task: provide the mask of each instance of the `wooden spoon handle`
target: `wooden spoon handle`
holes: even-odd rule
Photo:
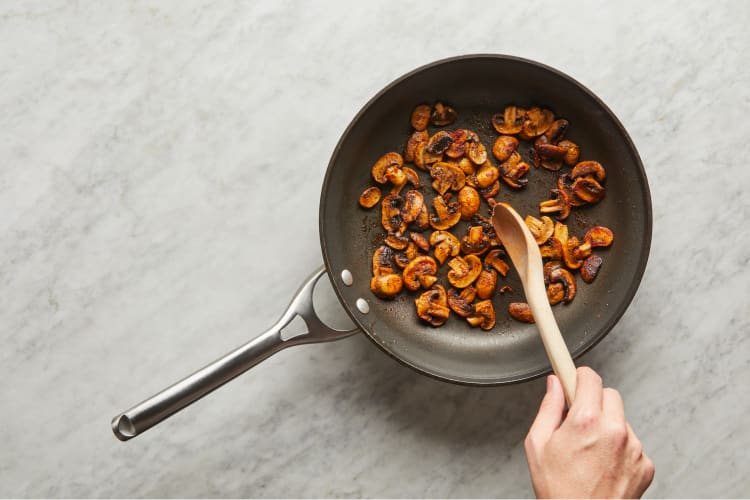
[[[554,317],[543,287],[534,287],[534,290],[527,291],[527,299],[553,370],[561,381],[568,407],[572,406],[576,390],[576,368]]]

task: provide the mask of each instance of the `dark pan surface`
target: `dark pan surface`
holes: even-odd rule
[[[651,204],[647,181],[639,156],[628,135],[611,111],[585,87],[552,68],[518,58],[494,55],[478,55],[453,58],[424,66],[398,79],[373,98],[352,121],[333,154],[323,185],[320,210],[320,233],[324,259],[335,290],[351,317],[376,344],[404,363],[424,373],[450,381],[473,384],[505,384],[529,379],[551,371],[535,326],[518,323],[506,315],[508,302],[524,300],[522,288],[513,268],[505,280],[515,292],[493,297],[498,322],[492,333],[472,328],[454,314],[442,328],[431,328],[416,317],[413,300],[417,293],[404,290],[393,302],[377,299],[369,290],[372,252],[381,244],[384,232],[380,224],[380,206],[365,211],[357,203],[359,193],[374,183],[369,172],[375,160],[388,151],[402,151],[411,130],[409,120],[412,107],[421,102],[443,101],[458,110],[459,120],[444,129],[464,127],[477,131],[489,150],[498,135],[490,125],[490,117],[511,103],[526,107],[537,105],[547,107],[571,122],[567,137],[581,145],[581,159],[596,159],[607,168],[606,199],[593,207],[575,208],[566,222],[572,234],[582,237],[588,227],[599,223],[615,231],[614,246],[599,252],[605,261],[595,283],[587,285],[578,277],[578,294],[572,303],[552,308],[574,358],[592,347],[614,326],[633,298],[646,265],[651,239]],[[508,202],[522,215],[538,215],[538,202],[548,198],[558,174],[532,167],[527,187],[517,192],[503,185],[496,200]],[[355,278],[352,287],[342,284],[341,270],[349,269]],[[360,313],[354,303],[360,297],[369,301],[369,314]],[[427,182],[426,199],[431,199],[432,189]],[[427,172],[419,172],[423,180],[429,180]],[[483,201],[483,214],[490,213]],[[456,234],[466,234],[463,225]]]

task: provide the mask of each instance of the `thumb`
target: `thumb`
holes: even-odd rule
[[[534,441],[541,443],[545,443],[551,438],[552,434],[562,423],[565,406],[565,400],[563,390],[558,377],[554,375],[550,375],[547,379],[547,391],[542,401],[537,415],[533,423],[529,432],[529,436],[532,436]]]

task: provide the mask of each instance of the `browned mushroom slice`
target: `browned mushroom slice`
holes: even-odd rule
[[[492,153],[499,162],[505,162],[518,147],[519,141],[514,136],[501,135],[496,140],[492,149]]]
[[[410,261],[410,260],[405,253],[406,252],[396,252],[394,255],[394,261],[396,265],[397,266],[402,269],[406,267]]]
[[[566,151],[566,150],[557,145],[549,144],[542,144],[534,149],[534,154],[533,156],[536,166],[540,166],[551,171],[558,171],[562,166]]]
[[[364,208],[371,208],[377,204],[380,200],[381,196],[381,190],[377,187],[373,186],[364,190],[359,199],[359,204]]]
[[[545,285],[550,285],[550,274],[553,270],[557,269],[562,268],[563,264],[561,260],[551,260],[553,261],[546,262],[543,267],[543,273],[544,281]]]
[[[388,246],[383,245],[378,247],[373,254],[372,263],[372,272],[373,276],[377,276],[391,274],[395,274],[394,257],[395,252]]]
[[[558,119],[553,122],[550,126],[548,130],[543,134],[545,141],[550,144],[558,144],[563,138],[569,126],[569,122],[564,119]]]
[[[475,283],[477,294],[480,299],[488,299],[494,294],[497,282],[497,272],[492,267],[486,266],[480,273]]]
[[[540,252],[542,257],[551,259],[556,260],[562,259],[562,244],[555,238],[553,237],[548,240],[546,244],[540,246]]]
[[[406,180],[406,175],[401,167],[399,167],[395,166],[389,166],[386,170],[385,177],[387,181],[394,185],[394,189],[390,192],[393,194],[398,194],[405,184],[407,179]]]
[[[419,168],[426,171],[428,165],[425,161],[425,151],[427,142],[426,138],[423,142],[419,142],[415,144],[414,148],[413,159],[414,164]]]
[[[411,183],[415,189],[420,189],[422,186],[420,179],[416,171],[408,167],[404,166],[402,170],[405,175],[407,182]]]
[[[431,117],[431,123],[435,126],[446,126],[454,122],[457,117],[457,113],[452,107],[445,105],[440,102],[437,102],[434,107]]]
[[[490,266],[491,267],[504,277],[506,276],[509,270],[509,265],[501,258],[504,254],[503,250],[497,249],[493,249],[484,257],[484,267]]]
[[[400,195],[391,194],[383,198],[381,205],[381,222],[384,229],[390,233],[402,233],[406,225],[403,220],[401,210],[403,203],[403,199]]]
[[[569,269],[574,270],[579,269],[583,262],[575,257],[575,250],[579,245],[580,243],[577,237],[569,238],[565,245],[563,245],[563,260],[565,264]]]
[[[450,133],[446,131],[442,130],[432,135],[429,139],[424,152],[434,155],[442,155],[449,148],[453,141]]]
[[[477,294],[476,290],[473,286],[469,286],[460,291],[454,288],[449,289],[447,295],[447,302],[450,309],[460,316],[465,318],[474,313],[474,307],[473,302]]]
[[[430,228],[430,218],[428,209],[426,203],[415,221],[411,223],[410,228],[415,231],[424,231]]]
[[[487,161],[481,166],[475,175],[475,179],[476,187],[481,188],[486,188],[492,185],[498,178],[500,174],[499,170]]]
[[[401,212],[402,219],[405,224],[409,224],[417,220],[417,219],[424,208],[425,204],[423,196],[421,192],[414,190],[409,190],[404,196],[404,200]]]
[[[458,192],[457,199],[460,206],[461,219],[466,220],[470,220],[472,216],[478,212],[481,204],[481,199],[478,192],[473,188],[469,186],[465,186]]]
[[[420,234],[415,232],[410,232],[409,237],[415,244],[419,249],[425,252],[428,252],[430,248],[430,244],[428,240],[424,236]]]
[[[475,310],[473,315],[467,317],[467,320],[471,326],[479,326],[486,331],[491,330],[495,324],[495,311],[491,300],[488,299],[477,302],[474,307]]]
[[[568,174],[563,174],[558,177],[557,184],[557,189],[564,193],[565,197],[568,201],[571,207],[582,206],[588,203],[578,198],[578,196],[573,192],[572,185],[573,181]]]
[[[415,107],[411,115],[411,123],[412,127],[418,131],[424,131],[427,127],[429,123],[432,110],[431,106],[426,104],[421,104]]]
[[[570,176],[574,180],[580,177],[591,176],[600,183],[606,179],[606,172],[602,165],[598,162],[589,160],[590,161],[583,161],[576,164],[571,171]]]
[[[562,220],[566,219],[570,213],[570,205],[566,193],[560,190],[555,189],[551,191],[555,198],[541,202],[539,205],[540,213],[545,214],[554,213],[558,213],[557,219]]]
[[[580,154],[580,150],[578,145],[572,141],[566,140],[558,142],[558,146],[562,148],[566,151],[563,161],[567,166],[574,166],[578,162]]]
[[[528,140],[543,134],[549,129],[554,121],[554,114],[549,110],[535,107],[526,111],[525,118],[520,133],[520,137],[523,139]]]
[[[442,196],[436,196],[433,201],[434,214],[430,218],[430,224],[434,229],[441,230],[448,230],[459,222],[461,216],[460,205],[456,202],[446,202]]]
[[[458,163],[458,167],[464,172],[465,176],[469,176],[475,174],[475,169],[474,165],[470,159],[466,158],[462,158]]]
[[[421,285],[424,288],[430,288],[437,280],[436,274],[437,272],[437,265],[435,261],[432,257],[424,255],[419,255],[410,261],[403,271],[403,283],[406,288],[413,291],[419,289]]]
[[[385,238],[384,243],[395,250],[404,250],[407,246],[410,240],[404,236],[395,234],[390,234]]]
[[[401,277],[397,274],[387,274],[385,275],[375,276],[371,278],[370,288],[373,293],[377,296],[384,299],[390,299],[396,296],[402,289],[403,283]]]
[[[555,268],[550,272],[549,277],[550,283],[561,283],[565,291],[564,302],[569,303],[575,297],[577,288],[574,276],[568,271],[562,268]]]
[[[482,269],[482,265],[480,259],[475,255],[468,255],[465,257],[457,256],[449,261],[447,265],[451,268],[447,274],[448,280],[455,288],[464,288],[472,284],[479,275]]]
[[[499,193],[500,187],[500,183],[497,179],[493,184],[485,188],[480,189],[480,192],[483,198],[487,200],[491,207],[495,205],[493,205],[494,199],[492,198]]]
[[[449,190],[459,190],[465,186],[465,176],[462,170],[458,167],[445,162],[438,162],[433,165],[430,170],[430,174],[433,179],[432,187],[443,196]]]
[[[509,304],[508,311],[511,316],[518,321],[528,323],[535,323],[529,304],[524,302],[514,302]]]
[[[487,151],[485,145],[478,141],[471,141],[467,142],[466,153],[471,162],[477,165],[483,165],[487,160]]]
[[[450,257],[454,257],[458,255],[460,250],[460,242],[453,234],[447,231],[434,231],[430,237],[429,243],[434,247],[434,256],[441,265]]]
[[[458,129],[450,133],[450,135],[452,142],[445,152],[445,155],[451,158],[457,159],[462,157],[466,151],[468,132],[463,129]]]
[[[492,125],[498,133],[510,135],[521,132],[522,129],[526,111],[522,108],[515,106],[507,106],[502,114],[495,114],[492,118]]]
[[[468,233],[461,241],[461,250],[466,254],[470,254],[481,255],[489,249],[490,245],[489,237],[485,234],[482,226],[471,226],[468,231]]]
[[[449,318],[450,310],[447,305],[447,296],[445,290],[442,285],[435,285],[432,289],[424,292],[420,296],[415,299],[415,304],[418,317],[423,320],[436,327],[441,326]]]
[[[375,163],[372,168],[372,175],[375,181],[381,184],[387,183],[386,174],[389,167],[395,167],[395,169],[400,169],[403,164],[403,159],[399,153],[393,152],[389,152],[380,157]]]
[[[547,216],[543,216],[539,219],[528,214],[524,220],[531,233],[534,237],[537,244],[542,245],[547,242],[552,235],[554,230],[554,222]]]
[[[418,247],[412,242],[410,242],[407,246],[405,251],[404,252],[405,255],[409,261],[413,260],[418,254]]]
[[[605,189],[598,183],[594,177],[590,176],[576,178],[572,186],[573,191],[577,197],[589,203],[598,203],[605,195]]]
[[[574,249],[573,254],[575,258],[579,260],[583,260],[590,256],[592,251],[592,247],[590,242],[585,241],[579,244],[579,246]]]
[[[565,289],[561,283],[553,283],[548,286],[546,290],[547,294],[548,301],[551,305],[555,305],[563,301],[565,294]]]
[[[499,168],[501,177],[505,183],[514,188],[520,188],[528,183],[528,179],[521,178],[531,169],[526,162],[523,162],[520,154],[516,151],[511,154],[509,158],[505,162],[501,163]]]
[[[475,226],[482,226],[484,232],[490,239],[491,246],[499,246],[500,244],[491,221],[487,218],[478,213],[471,218],[471,224]]]
[[[580,270],[581,276],[585,283],[592,283],[596,277],[603,261],[601,257],[597,255],[593,254],[586,259],[583,264]]]
[[[410,137],[407,142],[404,153],[404,160],[411,162],[415,161],[415,157],[417,148],[420,144],[426,144],[429,138],[429,133],[425,130],[420,131],[415,131]]]
[[[612,231],[606,227],[602,226],[595,226],[589,229],[584,237],[584,241],[588,243],[593,247],[607,247],[612,244],[614,235]]]

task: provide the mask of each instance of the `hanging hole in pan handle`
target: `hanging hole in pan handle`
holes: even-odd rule
[[[113,418],[111,424],[113,432],[118,439],[126,441],[140,434],[223,385],[280,350],[293,345],[331,341],[347,337],[359,331],[350,324],[343,328],[332,328],[322,321],[316,312],[313,298],[316,285],[326,273],[324,268],[320,268],[304,282],[279,320],[265,332],[178,382]],[[296,318],[301,318],[303,325],[298,321],[296,326],[292,324]]]

